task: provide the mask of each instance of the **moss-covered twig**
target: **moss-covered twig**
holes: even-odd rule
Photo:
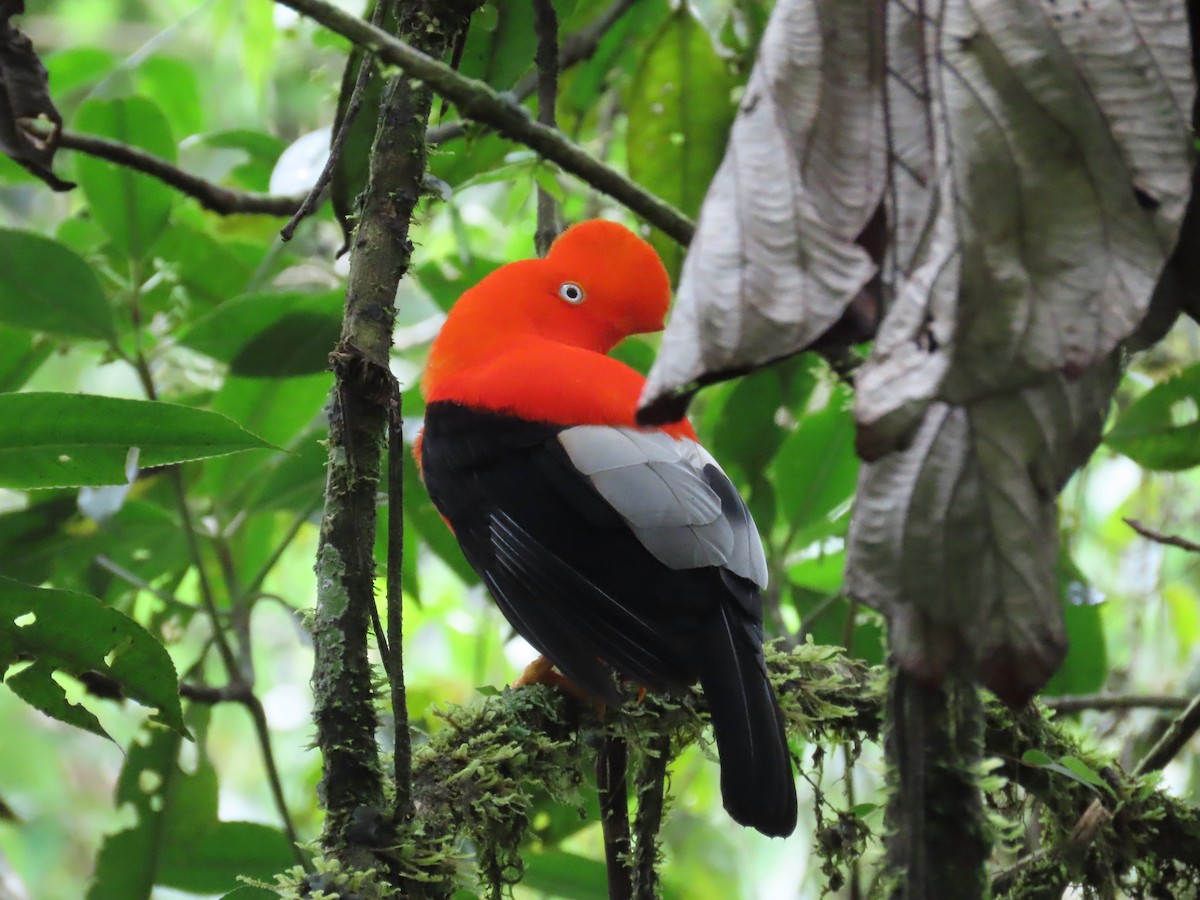
[[[352,870],[365,871],[376,861],[368,849],[387,842],[387,829],[375,826],[384,819],[384,784],[377,746],[373,675],[367,654],[367,629],[374,606],[374,534],[376,503],[387,426],[394,409],[394,381],[388,366],[397,284],[409,265],[412,247],[408,239],[409,224],[419,198],[426,164],[425,134],[432,96],[428,86],[397,75],[385,87],[358,227],[354,239],[341,338],[331,358],[335,374],[330,416],[328,477],[317,563],[317,602],[314,620],[314,655],[313,686],[317,744],[323,755],[322,801],[328,815],[322,841],[326,852]],[[439,20],[430,18],[422,1],[397,3],[398,33],[430,55],[441,56],[476,4],[467,1],[439,4]]]
[[[602,723],[593,708],[546,686],[509,689],[467,708],[452,708],[440,714],[451,727],[438,730],[414,755],[414,805],[420,830],[403,833],[392,852],[434,885],[431,896],[450,895],[459,876],[464,845],[475,847],[478,872],[497,891],[522,877],[520,846],[539,791],[568,802],[576,800],[604,729],[622,734],[639,751],[667,738],[675,750],[700,739],[704,725],[703,699],[698,691],[681,698],[648,697],[640,704],[633,698],[620,709],[608,709]],[[1200,878],[1200,813],[1139,780],[1124,775],[1107,758],[1085,748],[1036,706],[1015,715],[996,702],[985,705],[984,753],[1002,760],[1000,773],[1042,801],[1048,842],[1053,846],[1066,842],[1075,824],[1099,793],[1114,811],[1111,824],[1101,827],[1068,878],[1097,889],[1136,872],[1145,881],[1148,872],[1168,886],[1171,878]],[[801,645],[786,653],[768,649],[768,665],[791,731],[807,740],[823,743],[879,738],[885,692],[884,673],[847,660],[834,648]],[[1119,800],[1050,769],[1022,764],[1021,755],[1033,747],[1053,758],[1076,757],[1108,780]],[[1018,889],[1041,871],[1035,865],[1021,878],[999,886],[1014,897],[1033,896]]]

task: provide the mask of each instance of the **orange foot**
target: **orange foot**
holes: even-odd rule
[[[574,697],[581,700],[589,700],[589,695],[560,673],[554,670],[554,663],[543,655],[539,655],[526,667],[521,675],[514,683],[514,687],[540,684],[559,687]]]

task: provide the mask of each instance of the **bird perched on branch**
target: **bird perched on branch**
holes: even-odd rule
[[[768,577],[761,541],[743,499],[684,418],[662,427],[640,428],[634,418],[644,378],[607,354],[625,336],[662,330],[671,292],[665,268],[650,245],[619,224],[595,219],[568,229],[544,258],[514,262],[493,272],[459,298],[432,347],[423,385],[427,406],[418,457],[432,499],[511,625],[581,690],[611,704],[621,699],[614,673],[651,691],[682,691],[699,680],[709,705],[720,762],[723,805],[735,820],[774,837],[790,834],[796,824],[797,800],[781,710],[769,683],[764,662],[761,594]]]

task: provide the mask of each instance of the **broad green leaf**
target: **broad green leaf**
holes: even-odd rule
[[[145,741],[134,743],[129,749],[125,764],[118,779],[114,805],[119,808],[128,804],[138,817],[135,825],[105,838],[97,859],[92,883],[86,900],[148,900],[156,882],[162,849],[163,821],[167,800],[183,774],[176,762],[182,739],[173,732],[157,729],[144,732]]]
[[[179,340],[183,344],[230,365],[232,373],[252,377],[286,377],[324,371],[329,368],[329,356],[340,336],[344,293],[340,290],[321,293],[268,293],[247,295],[230,300],[196,322]]]
[[[210,761],[202,755],[194,774],[184,773],[179,764],[180,739],[167,732],[149,732],[149,741],[132,746],[118,782],[116,804],[130,804],[138,816],[136,825],[106,839],[100,855],[89,900],[130,900],[147,897],[155,884],[201,894],[214,894],[237,889],[239,874],[265,881],[295,863],[287,838],[275,828],[246,822],[223,822],[218,819],[218,780]]]
[[[167,223],[176,194],[172,188],[149,176],[98,158],[80,154],[76,160],[78,180],[87,197],[91,213],[104,228],[115,245],[121,252],[135,260],[144,259]],[[113,100],[89,100],[80,107],[75,124],[79,131],[138,147],[170,162],[176,161],[176,146],[169,125],[161,110],[149,100],[141,96]]]
[[[31,393],[0,395],[0,487],[26,489],[126,483],[126,461],[132,447],[138,449],[138,466],[144,468],[236,453],[272,446],[218,413],[165,403],[71,394]]]
[[[647,47],[629,91],[628,138],[628,166],[631,177],[689,215],[695,215],[724,153],[726,138],[736,110],[732,94],[737,82],[727,62],[717,53],[706,30],[696,20],[684,4],[670,18]],[[651,237],[674,279],[678,275],[684,251],[676,242],[657,232]]]
[[[780,371],[772,368],[760,371],[739,380],[727,393],[722,403],[711,411],[713,418],[711,450],[722,466],[742,473],[747,482],[763,471],[782,443],[786,433],[776,423],[777,414],[785,402]],[[771,523],[762,521],[761,528],[769,528]],[[706,415],[706,422],[712,420]]]
[[[855,430],[852,415],[846,407],[844,389],[837,387],[824,408],[803,415],[796,430],[787,436],[774,459],[773,470],[779,510],[795,532],[816,527],[817,534],[804,533],[812,540],[831,530],[826,526],[830,513],[853,496],[859,463],[854,447]]]
[[[54,680],[55,664],[39,660],[7,679],[4,684],[23,700],[46,715],[65,723],[111,740],[97,717],[85,707],[70,702],[62,686]],[[18,646],[17,653],[22,652],[22,648]],[[0,663],[5,661],[0,653]],[[5,614],[0,610],[0,618]],[[0,638],[1,646],[4,638]]]
[[[1103,441],[1110,447],[1148,469],[1171,471],[1187,469],[1200,463],[1200,365],[1195,365],[1165,382],[1158,384],[1137,400],[1120,416]]]
[[[536,44],[533,15],[533,5],[529,3],[489,2],[472,20],[459,67],[462,75],[484,81],[497,90],[506,90],[512,87],[520,76],[533,66]]]
[[[189,224],[176,222],[167,230],[155,246],[155,256],[163,259],[169,264],[191,299],[196,313],[201,313],[242,292],[260,263],[265,248],[260,249],[250,258],[243,251],[244,245],[233,246],[228,239],[218,240],[206,232]]]
[[[13,328],[6,325],[0,325],[0,393],[13,391],[21,387],[49,356],[54,351],[54,346],[50,341],[32,334],[26,330]]]
[[[87,711],[68,705],[61,687],[50,677],[55,670],[75,676],[94,670],[117,681],[126,695],[146,706],[157,710],[153,719],[181,733],[185,731],[178,693],[178,682],[173,663],[163,645],[131,619],[116,610],[102,606],[96,598],[67,591],[36,588],[0,576],[0,673],[18,658],[32,657],[35,663],[6,682],[28,703],[53,717],[101,735],[105,734],[98,721]]]
[[[115,333],[107,298],[89,264],[61,243],[33,233],[0,228],[0,322],[23,329],[43,331],[68,337],[111,339]]]
[[[1101,599],[1072,560],[1064,554],[1060,562],[1059,584],[1069,648],[1063,663],[1040,693],[1047,696],[1093,693],[1102,689],[1108,675],[1107,649],[1103,623]]]
[[[531,853],[525,856],[525,873],[522,883],[527,887],[547,895],[569,897],[573,900],[608,900],[607,874],[605,864],[597,860],[565,852]]]

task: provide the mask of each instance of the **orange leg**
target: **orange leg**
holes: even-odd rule
[[[554,670],[554,663],[543,655],[538,655],[524,670],[521,675],[514,683],[514,687],[540,684],[558,687],[580,700],[589,700],[589,695],[560,673]]]

